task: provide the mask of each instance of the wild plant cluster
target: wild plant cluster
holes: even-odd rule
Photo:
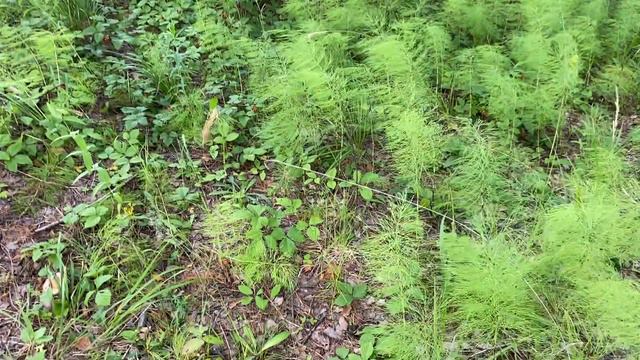
[[[640,0],[295,0],[275,1],[227,0],[10,0],[0,4],[0,203],[8,198],[18,219],[60,208],[61,218],[34,231],[51,237],[22,249],[37,265],[36,284],[10,318],[21,327],[19,355],[33,359],[64,358],[74,349],[99,358],[123,358],[123,342],[135,357],[191,359],[206,355],[251,359],[283,358],[314,338],[292,333],[319,327],[281,309],[299,298],[300,278],[321,273],[319,297],[330,294],[329,305],[356,312],[376,303],[385,320],[357,328],[359,351],[333,347],[325,354],[333,359],[599,359],[640,357],[640,184],[637,180],[640,132],[636,127],[640,96]],[[235,308],[288,317],[275,327],[256,326],[236,312],[227,317],[228,325],[194,325],[194,316]]]
[[[274,31],[254,45],[250,84],[268,103],[260,136],[279,158],[296,164],[311,154],[340,165],[361,153],[390,156],[389,172],[405,192],[420,197],[427,187],[432,195],[427,204],[450,215],[441,224],[437,261],[430,256],[418,208],[407,205],[390,206],[388,217],[362,247],[371,275],[395,322],[370,330],[379,336],[377,352],[382,355],[400,359],[442,358],[455,352],[461,356],[478,344],[487,344],[484,350],[494,355],[521,358],[597,358],[616,352],[638,355],[640,321],[638,284],[620,272],[639,259],[637,186],[623,157],[616,120],[637,110],[638,56],[640,29],[636,20],[640,1],[478,1],[452,0],[439,3],[399,1],[387,2],[350,0],[326,2],[288,1],[283,8],[294,23],[291,29]],[[571,131],[578,133],[582,154],[569,165],[556,161],[561,143]],[[558,194],[551,180],[558,170],[566,183],[565,191]],[[372,149],[378,135],[382,136],[382,148]],[[571,114],[582,117],[582,123],[570,123]]]

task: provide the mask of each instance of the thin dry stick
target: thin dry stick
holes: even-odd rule
[[[441,216],[459,225],[463,228],[479,236],[479,233],[463,223],[462,223],[447,215],[439,212],[435,210],[407,200],[398,196],[373,188],[344,179],[335,176],[331,179],[337,180],[349,184],[349,185],[367,189],[374,193],[388,197],[403,202],[410,204],[419,208],[430,212],[436,215]],[[295,165],[278,160],[274,159],[268,159],[267,162],[272,162],[281,164],[286,166],[313,173],[322,177],[329,178],[326,174],[316,171],[308,169]]]

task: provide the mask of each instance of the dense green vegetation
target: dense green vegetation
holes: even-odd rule
[[[0,234],[3,244],[0,285],[0,354],[6,358],[185,359],[205,358],[262,359],[640,359],[640,127],[640,0],[272,0],[8,0],[0,4]]]

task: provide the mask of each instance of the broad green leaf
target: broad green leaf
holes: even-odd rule
[[[122,338],[128,341],[135,341],[138,337],[138,331],[136,330],[126,330],[121,333]]]
[[[203,339],[197,338],[193,338],[188,341],[184,344],[180,353],[184,356],[190,356],[196,354],[205,343]]]
[[[0,151],[0,160],[6,161],[10,160],[10,155],[6,152],[4,151]]]
[[[290,335],[290,333],[285,331],[278,334],[273,337],[266,342],[263,346],[260,351],[260,353],[263,353],[271,348],[272,348],[278,345],[286,340]]]
[[[248,296],[253,295],[253,290],[248,286],[244,284],[240,284],[238,288],[241,293]]]
[[[314,241],[318,241],[320,237],[320,230],[315,226],[310,226],[306,231],[306,233],[309,238],[310,239]]]
[[[87,171],[91,171],[93,167],[93,162],[92,157],[87,144],[83,137],[79,135],[76,135],[72,137],[80,149],[83,161],[84,164]]]
[[[209,110],[212,110],[216,108],[218,104],[218,99],[215,97],[214,97],[210,99],[209,104]]]
[[[291,256],[295,253],[296,249],[296,246],[294,242],[289,238],[284,238],[280,243],[280,250],[284,255]]]
[[[114,47],[116,50],[120,50],[123,45],[124,41],[125,40],[116,37],[114,38],[112,38],[112,43]]]
[[[375,338],[370,334],[363,334],[360,338],[359,342],[360,346],[360,353],[361,357],[363,360],[367,360],[371,358],[373,354],[374,350],[374,346]]]
[[[335,351],[336,354],[339,358],[344,359],[347,357],[350,352],[349,349],[348,349],[344,347],[338,347]]]
[[[211,345],[223,345],[224,343],[224,342],[220,337],[212,335],[205,335],[203,338],[204,342]]]
[[[239,136],[239,134],[235,132],[231,132],[233,133],[228,134],[225,139],[228,143],[229,142],[236,140]]]
[[[274,235],[268,235],[264,237],[264,241],[267,248],[271,250],[275,250],[277,247],[277,240],[272,236]]]
[[[343,282],[338,282],[337,284],[337,288],[340,293],[352,294],[353,290],[353,288],[349,283]]]
[[[91,228],[95,226],[100,222],[101,218],[100,216],[96,215],[95,216],[91,216],[87,218],[84,222],[84,228],[87,229]]]
[[[76,224],[79,219],[79,218],[78,214],[74,212],[70,212],[63,217],[63,223],[68,224]]]
[[[360,183],[362,184],[366,184],[373,183],[377,182],[380,178],[380,176],[378,174],[370,172],[368,172],[361,176]]]
[[[92,291],[87,292],[84,299],[83,304],[87,307],[90,301],[94,296],[96,292],[95,290],[90,290]]]
[[[297,243],[303,243],[305,240],[304,236],[300,230],[296,227],[291,227],[287,233],[288,238],[292,240]]]
[[[295,227],[299,230],[301,231],[306,230],[309,225],[306,221],[300,220],[296,223]]]
[[[350,295],[346,294],[341,294],[336,298],[335,303],[336,305],[340,307],[344,307],[349,305],[353,302],[353,298]]]
[[[242,298],[240,302],[241,304],[246,306],[246,305],[250,304],[253,300],[253,297],[247,296],[246,296]]]
[[[16,164],[21,165],[32,165],[32,161],[31,160],[27,155],[22,154],[18,154],[11,160],[14,161]]]
[[[42,292],[39,299],[41,304],[49,309],[52,305],[54,300],[53,290],[49,287],[46,291]]]
[[[11,159],[5,163],[6,168],[10,171],[12,172],[16,172],[18,167],[18,165],[14,160],[13,158]]]
[[[333,179],[334,179],[337,173],[337,169],[335,168],[330,168],[325,174],[328,178]]]
[[[256,296],[255,299],[256,305],[259,309],[263,311],[267,309],[269,303],[268,300],[260,296]]]
[[[108,289],[104,289],[96,292],[95,301],[96,305],[100,307],[106,307],[110,305],[111,303],[111,291]]]
[[[357,284],[353,286],[352,295],[355,299],[360,299],[364,298],[367,292],[367,285],[363,283],[359,284]]]
[[[280,240],[284,238],[286,236],[284,231],[282,228],[278,227],[272,231],[271,236],[276,240]]]
[[[276,297],[280,294],[282,288],[281,285],[275,285],[271,290],[270,292],[270,296],[272,299]]]
[[[309,221],[309,225],[318,225],[322,223],[323,221],[323,219],[318,214],[314,214],[310,217]]]
[[[18,154],[22,148],[22,141],[16,141],[7,148],[7,151],[10,156],[14,156]]]
[[[96,214],[102,216],[106,215],[109,210],[110,209],[104,206],[100,205],[96,207]]]
[[[0,134],[0,147],[4,147],[5,146],[11,142],[11,138],[10,135],[5,133],[6,134]]]
[[[89,206],[79,211],[79,215],[85,217],[87,217],[97,215],[97,211],[96,207],[92,206]]]
[[[285,198],[277,198],[276,200],[276,204],[280,205],[286,208],[292,207],[291,206],[292,204],[291,199]]]
[[[100,275],[102,276],[98,276],[95,280],[94,278],[94,283],[97,289],[98,289],[106,282],[110,280],[113,276],[111,275]]]
[[[371,201],[373,198],[373,191],[369,188],[363,187],[359,187],[358,190],[362,198],[367,201]]]

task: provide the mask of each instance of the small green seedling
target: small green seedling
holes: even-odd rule
[[[0,150],[0,160],[4,162],[7,169],[12,172],[16,172],[19,165],[32,165],[32,161],[28,155],[21,153],[24,147],[23,144],[22,139],[12,142],[8,135],[0,135],[0,147],[6,146],[6,150]]]
[[[287,331],[281,332],[270,337],[266,335],[257,337],[249,326],[244,326],[241,334],[238,330],[232,335],[237,345],[239,345],[241,354],[241,358],[248,360],[263,359],[269,350],[279,345],[288,339],[291,334]]]
[[[269,303],[268,299],[264,295],[264,290],[260,289],[254,293],[254,292],[250,287],[245,284],[241,284],[238,288],[240,292],[244,295],[240,302],[243,305],[248,305],[255,301],[256,307],[262,311],[267,310]]]
[[[360,337],[359,343],[360,347],[360,354],[351,353],[348,349],[344,347],[340,347],[336,349],[336,356],[330,357],[329,360],[367,360],[371,359],[374,353],[374,349],[375,339],[371,334],[365,334]]]
[[[94,227],[100,223],[102,219],[106,216],[109,211],[107,207],[100,205],[94,205],[80,204],[69,210],[67,210],[68,212],[63,218],[63,222],[66,224],[74,224],[82,220],[83,225],[85,229]]]
[[[369,172],[363,174],[362,172],[357,170],[353,174],[351,181],[343,181],[338,185],[342,188],[348,188],[354,186],[358,186],[358,191],[360,195],[365,201],[369,202],[373,200],[374,193],[370,185],[374,185],[379,183],[381,179],[379,175],[375,173]]]
[[[336,306],[345,307],[351,305],[353,301],[362,299],[366,296],[367,290],[367,285],[363,283],[359,284],[352,285],[348,283],[344,282],[338,282],[337,287],[338,292],[338,296],[335,301]]]

